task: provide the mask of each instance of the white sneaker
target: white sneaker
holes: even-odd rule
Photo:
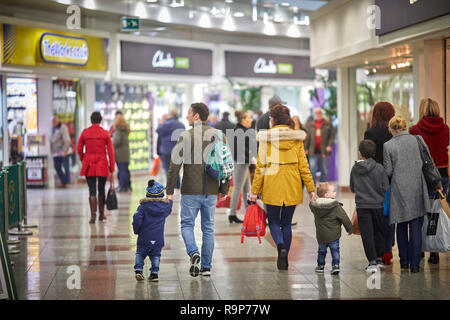
[[[368,273],[372,274],[378,272],[378,270],[379,270],[377,265],[376,264],[372,264],[368,266],[365,269],[366,273]]]

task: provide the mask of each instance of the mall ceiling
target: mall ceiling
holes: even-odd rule
[[[161,31],[165,28],[181,27],[186,29],[207,30],[211,32],[217,32],[248,34],[294,38],[309,38],[309,15],[318,9],[330,0],[315,0],[0,0],[0,5],[4,4],[61,13],[71,5],[76,5],[80,7],[82,14],[92,17],[117,19],[117,25],[122,16],[140,18],[142,28],[138,31],[134,31],[135,34],[146,33],[154,27]]]

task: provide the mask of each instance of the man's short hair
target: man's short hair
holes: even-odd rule
[[[222,116],[223,116],[224,119],[228,119],[230,114],[229,112],[224,112]]]
[[[102,119],[101,113],[97,111],[94,111],[91,115],[91,123],[93,124],[97,124],[101,123]]]
[[[192,112],[193,110],[193,115],[198,114],[199,114],[201,122],[202,121],[207,121],[209,116],[209,109],[205,104],[200,102],[201,103],[195,103],[191,104]]]
[[[367,140],[362,140],[359,145],[359,151],[363,157],[367,159],[372,158],[375,156],[376,152],[376,144],[372,140],[366,139]]]
[[[123,115],[122,111],[118,110],[115,112],[115,116],[120,115],[118,114]]]

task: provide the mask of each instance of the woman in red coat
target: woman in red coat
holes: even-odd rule
[[[107,177],[115,171],[115,160],[112,142],[108,132],[100,127],[102,119],[100,112],[92,112],[91,119],[92,126],[86,129],[82,132],[77,145],[77,152],[82,163],[80,172],[80,176],[86,176],[86,180],[89,188],[89,199],[91,214],[91,219],[89,223],[95,223],[97,204],[98,203],[99,221],[107,220],[104,214],[105,200],[105,186]],[[96,190],[97,180],[98,182],[98,201],[97,203]],[[108,154],[109,162],[107,158],[106,151]]]
[[[421,135],[429,149],[432,158],[442,177],[442,185],[444,194],[446,194],[449,185],[448,164],[449,164],[448,149],[450,136],[449,127],[445,124],[443,119],[440,115],[440,109],[438,103],[430,98],[421,99],[419,111],[419,122],[415,125],[411,127],[410,132],[413,135]],[[439,263],[439,254],[431,252],[428,262],[434,264]],[[434,197],[435,192],[429,191],[430,197]]]

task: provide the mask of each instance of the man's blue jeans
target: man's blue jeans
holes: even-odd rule
[[[321,266],[325,266],[325,259],[327,252],[327,248],[329,247],[331,252],[332,258],[332,265],[339,265],[340,261],[340,252],[339,239],[327,244],[317,244],[319,245],[318,252],[317,264]]]
[[[70,155],[68,155],[64,157],[60,156],[53,157],[55,171],[56,171],[61,182],[64,185],[70,184],[70,168],[69,159]],[[62,166],[64,167],[64,171],[63,173]]]
[[[160,259],[161,253],[161,249],[155,249],[148,251],[141,248],[137,248],[135,263],[134,267],[135,271],[143,271],[143,269],[145,262],[145,258],[148,256],[151,262],[151,266],[150,271],[152,273],[156,273],[156,275],[159,271]]]
[[[311,156],[309,156],[309,161],[310,171],[313,177],[314,183],[316,186],[316,176],[317,172],[321,172],[320,181],[321,182],[326,182],[328,172],[329,158],[328,156],[324,157],[319,153]]]
[[[214,216],[217,199],[217,195],[190,195],[182,194],[180,204],[181,208],[180,212],[181,224],[181,232],[185,243],[187,254],[190,256],[195,253],[200,253],[196,243],[194,233],[195,221],[200,210],[201,216],[202,244],[201,253],[201,266],[204,268],[211,269],[212,258],[214,247]]]

